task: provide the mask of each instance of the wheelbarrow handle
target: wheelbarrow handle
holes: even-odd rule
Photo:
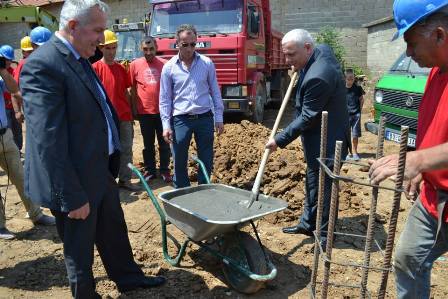
[[[293,89],[296,80],[298,75],[295,71],[292,77],[288,88],[283,100],[277,116],[272,130],[269,139],[274,138],[279,126],[282,117],[285,110]],[[259,190],[261,182],[270,152],[270,149],[265,149],[257,174],[254,184],[250,201],[247,208],[251,207],[254,201],[258,199]]]
[[[203,162],[195,155],[191,155],[191,159],[198,163],[199,167],[205,178],[207,184],[211,184],[210,178],[207,171],[205,166]]]
[[[162,221],[162,222],[166,222],[166,218],[165,214],[163,210],[160,206],[156,198],[156,197],[149,186],[141,173],[133,164],[129,163],[126,165],[138,176],[146,191],[151,201],[158,213]]]

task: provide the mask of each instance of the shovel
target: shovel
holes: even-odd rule
[[[259,168],[257,174],[252,190],[251,198],[247,208],[251,207],[254,201],[258,200],[259,190],[261,182],[264,172],[267,161],[270,153],[270,149],[265,149]],[[272,130],[269,139],[274,138],[276,133],[288,101],[292,92],[293,87],[298,75],[295,71],[292,77],[288,88],[283,100],[277,116]]]

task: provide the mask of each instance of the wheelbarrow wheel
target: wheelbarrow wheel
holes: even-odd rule
[[[267,274],[268,269],[263,251],[259,243],[247,233],[243,232],[229,233],[223,237],[221,250],[222,254],[236,261],[241,266],[256,274]],[[253,280],[242,272],[235,269],[230,264],[223,263],[223,272],[226,279],[230,286],[239,292],[247,294],[251,294],[256,292],[264,286],[264,282]]]

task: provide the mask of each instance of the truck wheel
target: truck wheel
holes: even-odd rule
[[[265,86],[261,82],[257,84],[256,93],[256,100],[253,108],[251,120],[255,123],[260,123],[263,121],[264,111],[265,106],[267,99],[267,94]]]
[[[222,246],[221,251],[223,255],[233,259],[241,266],[252,272],[260,275],[267,274],[268,268],[263,251],[258,242],[247,233],[237,231],[239,232],[229,233],[224,236],[222,240]],[[251,278],[227,264],[223,262],[223,272],[226,280],[230,286],[239,292],[247,294],[252,294],[256,292],[264,286],[264,282],[251,279]]]

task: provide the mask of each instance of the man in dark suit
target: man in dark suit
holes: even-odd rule
[[[25,193],[44,206],[50,208],[56,219],[57,231],[64,244],[64,254],[72,295],[76,298],[100,298],[96,292],[92,270],[94,243],[97,248],[109,278],[115,282],[120,293],[140,287],[152,287],[164,283],[164,277],[146,278],[134,260],[122,209],[120,205],[117,185],[114,178],[118,172],[120,144],[117,129],[118,119],[104,89],[87,59],[94,54],[96,47],[105,40],[103,32],[106,28],[108,6],[100,0],[73,1],[69,0],[64,3],[61,13],[60,29],[51,39],[28,58],[20,77],[27,123],[25,171]]]
[[[304,209],[298,225],[282,229],[284,233],[312,235],[316,226],[319,165],[316,159],[320,155],[321,111],[328,111],[327,158],[333,158],[336,140],[344,141],[342,157],[346,156],[349,137],[349,121],[346,98],[346,89],[341,68],[330,47],[326,45],[315,45],[312,37],[307,31],[300,29],[294,29],[286,34],[282,41],[282,47],[287,63],[293,66],[295,70],[300,71],[296,97],[296,107],[297,115],[287,128],[268,141],[266,147],[275,150],[278,146],[284,148],[300,135],[307,164],[306,179],[306,195]],[[322,225],[322,230],[326,230],[328,225],[331,186],[331,179],[326,177],[325,185],[324,206]],[[328,166],[333,167],[332,162]]]

